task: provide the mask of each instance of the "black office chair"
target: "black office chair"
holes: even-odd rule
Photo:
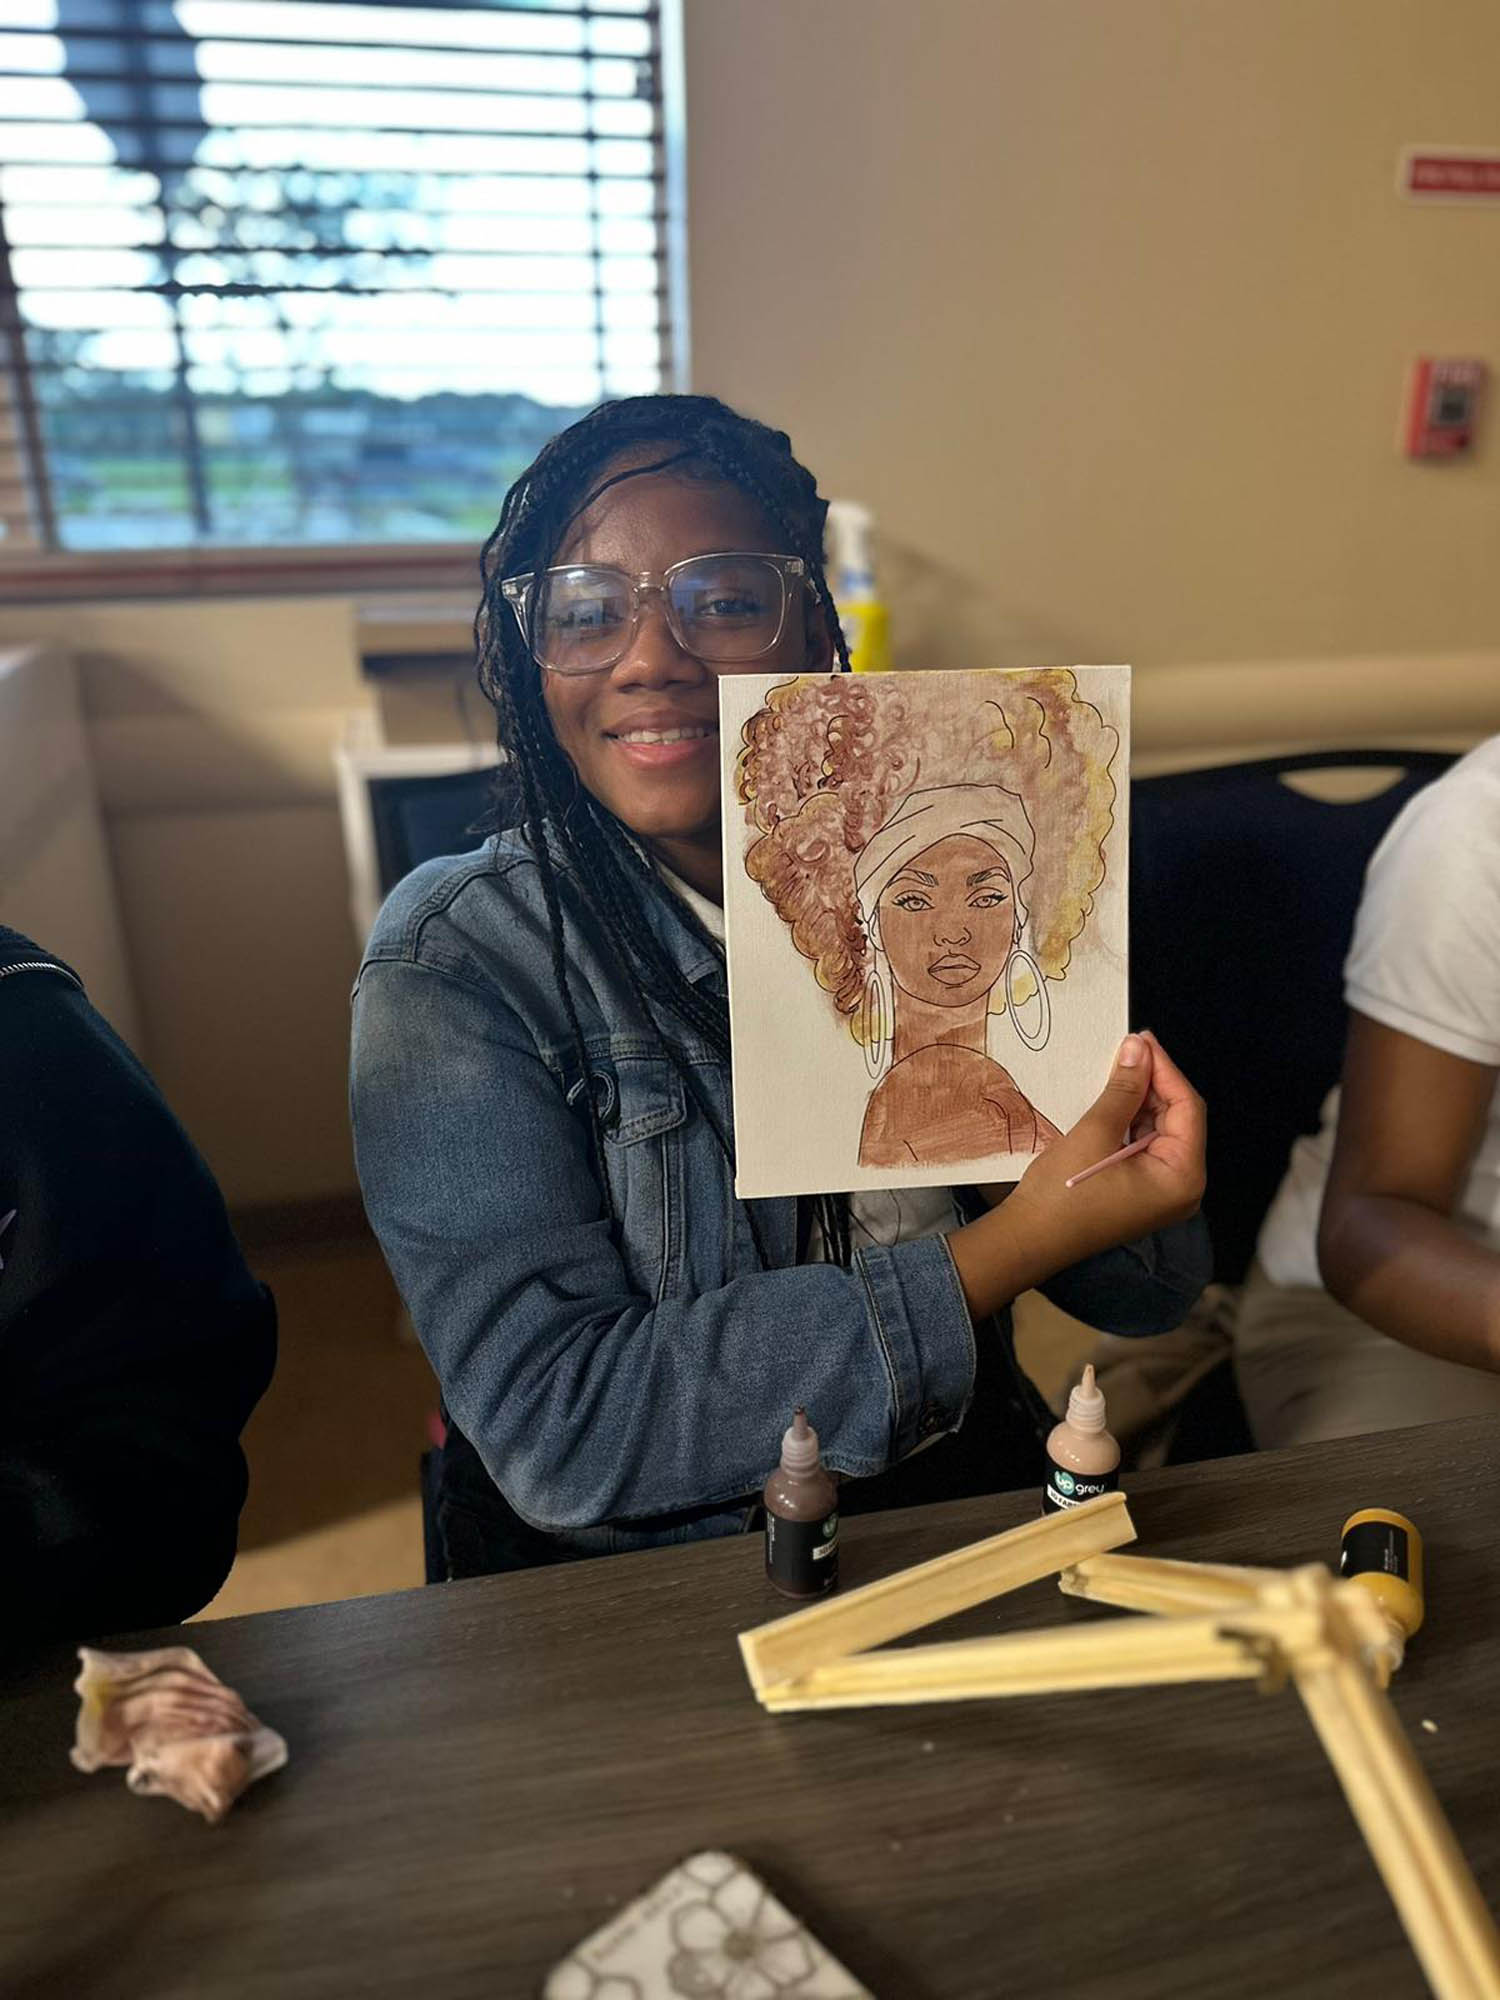
[[[1131,1021],[1154,1031],[1203,1095],[1208,1105],[1208,1180],[1204,1209],[1214,1240],[1216,1280],[1229,1286],[1244,1281],[1264,1214],[1282,1178],[1294,1138],[1317,1129],[1321,1103],[1340,1073],[1345,1035],[1342,969],[1370,855],[1403,805],[1454,760],[1441,753],[1353,750],[1307,753],[1138,780],[1131,787]],[[1189,1397],[1171,1454],[1180,1461],[1251,1447],[1227,1362]],[[1288,773],[1332,768],[1396,768],[1402,776],[1375,797],[1339,804],[1311,798],[1281,782]]]
[[[482,825],[490,808],[495,786],[494,766],[439,775],[369,777],[367,783],[381,893],[385,894],[422,861],[444,855],[465,853],[478,846],[483,838]]]
[[[386,894],[419,863],[444,855],[464,854],[481,844],[495,798],[496,770],[493,766],[442,774],[371,775],[365,779],[380,895]],[[441,1447],[436,1442],[421,1454],[419,1465],[425,1581],[435,1584],[446,1579],[446,1563],[437,1514]],[[435,1416],[431,1424],[441,1427],[441,1418]]]

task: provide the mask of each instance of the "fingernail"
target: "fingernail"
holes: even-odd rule
[[[1146,1046],[1139,1035],[1131,1034],[1126,1037],[1122,1043],[1116,1060],[1121,1067],[1129,1067],[1137,1065],[1142,1061]]]

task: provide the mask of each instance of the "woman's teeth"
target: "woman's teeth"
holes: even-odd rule
[[[717,734],[717,728],[711,725],[700,725],[669,730],[657,730],[645,729],[617,732],[618,740],[628,743],[641,744],[667,744],[710,737]]]

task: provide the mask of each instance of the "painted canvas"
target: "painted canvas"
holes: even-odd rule
[[[733,675],[720,680],[727,928],[738,1191],[744,1197],[1012,1180],[1097,1096],[1126,1027],[1129,668],[1085,667],[864,675]]]

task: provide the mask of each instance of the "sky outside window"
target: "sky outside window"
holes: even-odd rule
[[[0,42],[0,191],[59,534],[65,547],[123,547],[164,542],[464,538],[492,525],[503,487],[553,428],[603,395],[651,392],[662,381],[662,261],[655,17],[645,0],[599,6],[394,7],[288,0],[8,0]]]

